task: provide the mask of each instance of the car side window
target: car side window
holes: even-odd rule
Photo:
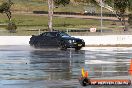
[[[47,37],[51,37],[50,33],[47,33],[46,35]]]
[[[66,36],[64,37],[71,37],[69,35],[63,32],[61,32],[60,35],[62,37]]]
[[[41,36],[46,36],[46,33],[42,33]]]
[[[47,33],[46,36],[49,37],[55,37],[57,36],[53,33]]]

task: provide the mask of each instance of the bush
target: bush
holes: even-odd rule
[[[7,26],[7,30],[11,33],[16,33],[17,26],[16,25],[14,22],[9,22]]]
[[[128,22],[131,27],[132,25],[132,14],[129,14]]]

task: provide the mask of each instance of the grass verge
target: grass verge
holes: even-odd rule
[[[16,23],[17,27],[17,34],[15,35],[30,35],[35,34],[37,33],[38,35],[38,30],[40,29],[44,30],[42,29],[47,29],[48,27],[48,16],[46,15],[38,15],[28,14],[24,14],[16,13],[18,14],[13,14],[12,17],[13,17],[12,21],[14,21]],[[73,28],[76,29],[88,29],[92,27],[97,27],[95,28],[100,29],[100,20],[90,19],[73,18],[68,18],[58,17],[54,17],[53,20],[53,28],[56,29],[60,30],[73,29]],[[104,29],[102,30],[112,30],[117,29],[122,27],[115,25],[111,25],[112,23],[112,21],[103,21],[103,26],[106,26],[102,28]],[[5,30],[6,24],[4,23],[8,23],[8,19],[7,19],[6,15],[2,14],[0,14],[0,30]],[[2,36],[4,34],[3,32]],[[36,29],[36,33],[35,31]],[[30,32],[31,31],[33,32]]]

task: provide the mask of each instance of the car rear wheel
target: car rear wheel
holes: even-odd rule
[[[32,46],[36,48],[40,47],[40,43],[38,42],[34,42]]]

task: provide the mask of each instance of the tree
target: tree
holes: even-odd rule
[[[49,6],[48,15],[48,27],[49,31],[53,31],[53,21],[52,23],[53,18],[54,4],[57,5],[61,5],[65,6],[65,5],[70,3],[70,0],[48,0],[48,8]]]
[[[129,14],[129,17],[128,22],[131,27],[132,27],[132,14]]]
[[[10,20],[12,20],[11,17],[12,19],[12,14],[10,9],[13,4],[14,3],[10,0],[7,1],[9,2],[3,2],[0,7],[0,13],[5,13],[7,16],[9,21],[7,26],[7,30],[11,33],[17,32],[16,31],[17,27],[15,23]]]
[[[125,13],[127,8],[129,8],[130,4],[130,0],[114,0],[114,7],[118,16],[119,16],[119,20],[123,23],[121,24],[125,27],[123,28],[125,32],[126,30],[127,32],[127,28],[125,22]]]
[[[132,0],[102,0],[102,4],[101,4],[101,0],[75,0],[76,2],[91,3],[101,6],[102,5],[102,7],[114,13],[116,16],[121,22],[124,27],[124,29],[123,27],[124,31],[128,31],[127,30],[125,23],[125,13],[127,8],[130,10],[132,10]]]
[[[54,4],[57,5],[63,5],[64,6],[70,3],[70,0],[54,0]]]
[[[10,9],[13,3],[12,4],[11,0],[10,0],[7,2],[2,3],[2,5],[0,7],[0,13],[5,13],[7,16],[10,22],[11,20],[11,13]]]
[[[52,31],[53,29],[53,23],[52,25],[53,21],[52,23],[53,17],[53,9],[54,7],[53,0],[48,0],[48,8],[49,6],[48,15],[48,27],[49,31]]]

